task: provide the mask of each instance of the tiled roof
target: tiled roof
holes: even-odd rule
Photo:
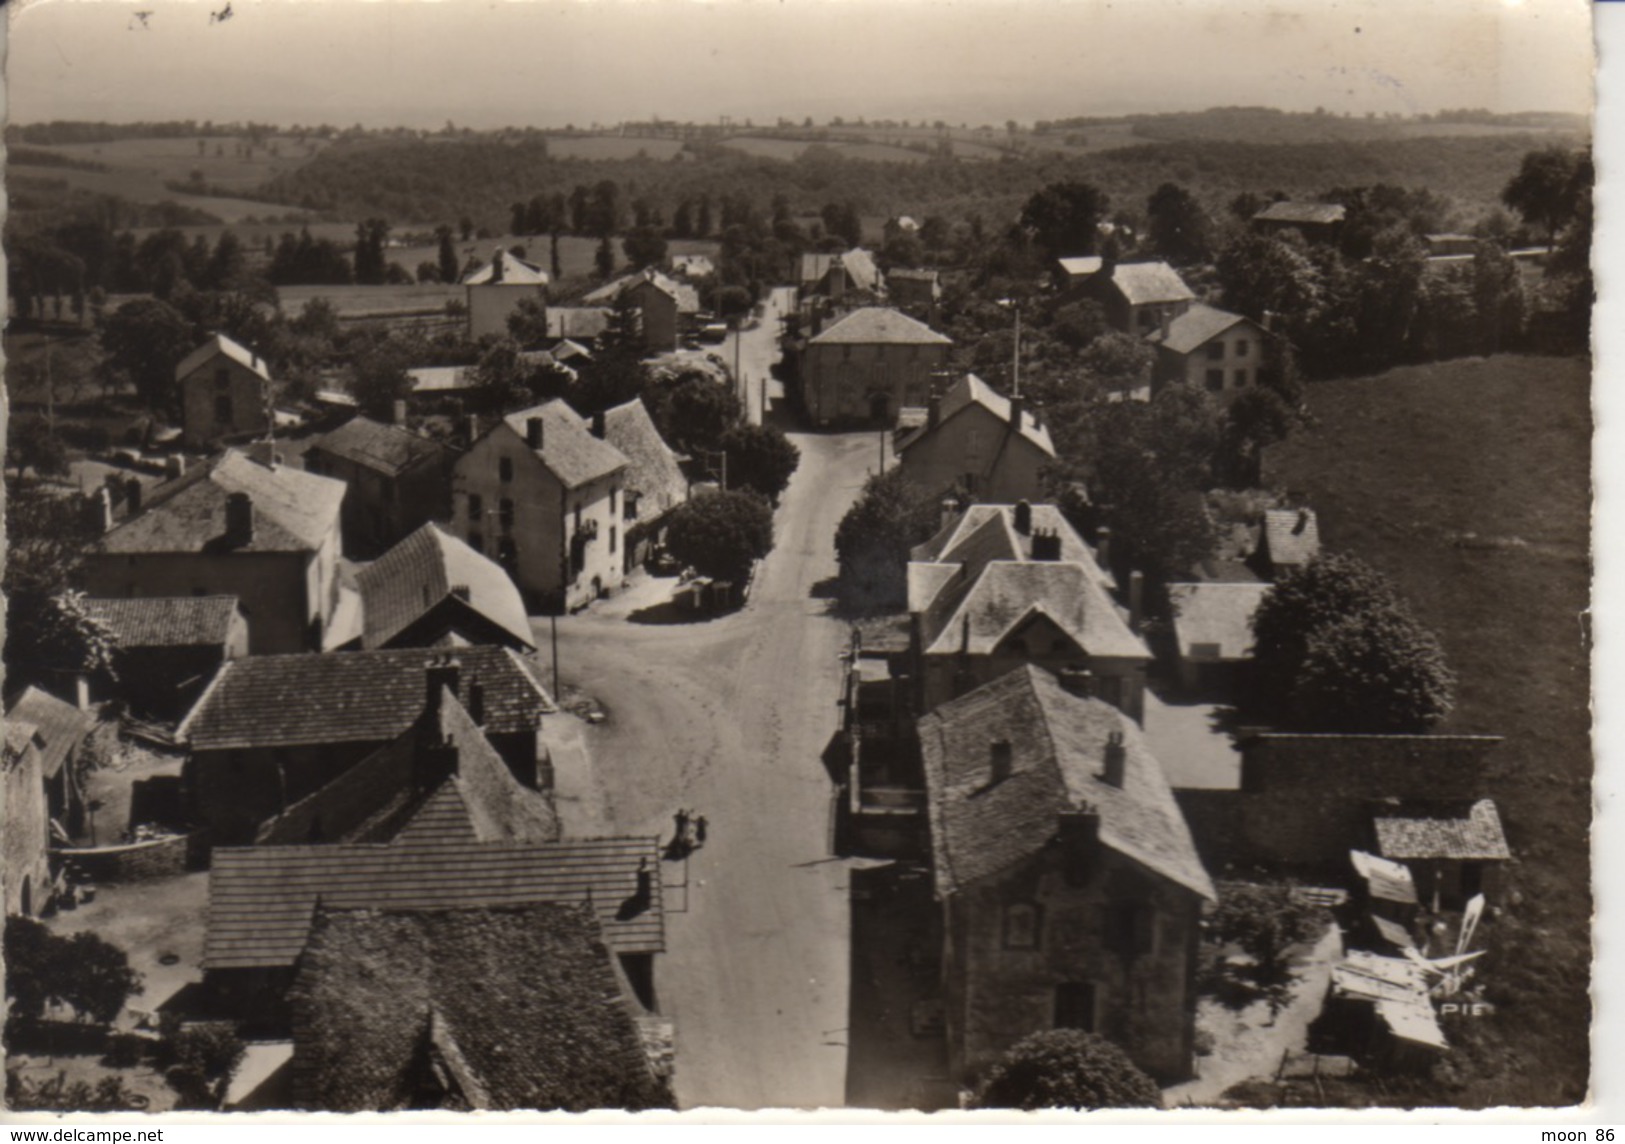
[[[194,597],[85,598],[85,604],[89,613],[115,633],[120,648],[175,647],[218,647],[228,640],[233,619],[238,613],[238,599],[232,595]]]
[[[1254,220],[1263,221],[1325,225],[1343,221],[1346,215],[1346,209],[1342,204],[1293,201],[1279,201],[1268,206],[1253,215]]]
[[[931,561],[967,565],[971,575],[976,575],[988,560],[1032,560],[1032,538],[1037,533],[1052,533],[1060,538],[1060,561],[1090,566],[1097,570],[1100,584],[1109,590],[1116,585],[1111,573],[1099,567],[1095,551],[1080,537],[1062,512],[1055,505],[1042,503],[1029,505],[1031,526],[1026,534],[1016,531],[1017,505],[973,503],[957,514],[933,537],[911,551],[911,561]],[[985,546],[970,541],[985,529],[991,539]]]
[[[557,842],[560,824],[548,796],[521,784],[454,695],[443,689],[440,703],[394,740],[261,826],[255,840],[257,845],[296,845],[309,843],[410,842]],[[448,777],[430,765],[454,768]],[[455,761],[432,752],[455,752]]]
[[[364,614],[363,647],[382,648],[458,588],[467,589],[463,602],[511,635],[517,643],[528,649],[535,646],[523,598],[506,571],[499,565],[432,522],[418,528],[356,574]]]
[[[1086,256],[1064,257],[1057,260],[1064,273],[1071,279],[1085,278],[1098,272],[1104,266],[1104,259],[1100,256]]]
[[[1090,569],[1077,563],[991,561],[967,588],[962,582],[950,584],[922,613],[922,642],[926,654],[952,654],[991,655],[1017,629],[1037,615],[1045,616],[1090,656],[1149,659],[1145,645],[1131,630]]]
[[[547,285],[550,276],[541,266],[518,257],[508,250],[500,249],[493,256],[492,261],[471,272],[462,279],[463,285],[480,285],[493,284],[523,286]],[[499,261],[503,270],[500,281],[494,281],[495,268]]]
[[[610,324],[612,313],[609,309],[601,307],[550,307],[546,311],[547,334],[548,338],[567,338],[585,341],[591,341],[603,334]]]
[[[998,421],[1007,425],[1011,419],[1011,401],[973,374],[968,374],[952,385],[941,397],[938,408],[939,424],[936,431],[927,424],[919,428],[897,443],[897,452],[902,457],[917,442],[927,439],[967,408],[978,406],[986,410]],[[1042,424],[1029,407],[1023,410],[1021,421],[1021,436],[1053,459],[1056,452],[1047,427]]]
[[[1373,822],[1379,853],[1385,858],[1402,861],[1447,859],[1466,860],[1509,859],[1511,855],[1494,800],[1485,798],[1468,803],[1446,804],[1407,804],[1394,811],[1381,811],[1374,816]]]
[[[336,526],[346,483],[283,464],[267,466],[235,450],[228,450],[220,456],[150,491],[145,509],[100,538],[98,550],[114,554],[155,553],[191,553],[208,551],[307,552],[316,550]],[[236,492],[248,493],[252,500],[254,527],[252,542],[238,549],[224,548],[227,497]]]
[[[421,462],[442,456],[446,450],[441,445],[399,426],[380,423],[364,416],[357,416],[311,443],[309,451],[319,451],[350,460],[386,475],[396,475]]]
[[[636,399],[605,411],[605,440],[628,459],[630,468],[627,478],[627,491],[639,493],[638,516],[640,521],[655,518],[687,500],[688,485],[676,456],[660,435],[641,399]]]
[[[1283,567],[1293,567],[1307,563],[1320,552],[1320,541],[1317,516],[1311,508],[1267,510],[1264,515],[1264,531],[1263,540],[1271,565]]]
[[[417,718],[425,705],[427,664],[433,654],[423,649],[408,648],[315,655],[305,654],[252,656],[227,662],[179,729],[195,751],[393,740]],[[541,670],[532,660],[507,648],[466,647],[456,650],[462,695],[471,680],[478,680],[483,687],[486,729],[491,733],[518,733],[534,726],[538,715],[556,710],[541,682]]]
[[[560,398],[538,406],[508,414],[505,419],[509,427],[524,439],[527,432],[527,420],[539,416],[543,422],[543,445],[535,454],[567,488],[575,488],[628,466],[628,459],[612,446],[592,434],[587,423]]]
[[[809,344],[890,344],[951,345],[951,339],[898,310],[881,307],[863,307],[848,313],[810,340]]]
[[[1056,836],[1059,814],[1092,808],[1099,814],[1099,842],[1210,901],[1215,893],[1168,783],[1133,720],[1105,702],[1071,695],[1047,672],[1028,664],[939,707],[918,722],[928,797],[934,873],[939,893],[952,893],[1036,854]],[[1122,734],[1126,771],[1121,788],[1099,778],[1110,734]],[[990,747],[997,741],[1011,744],[1011,775],[990,787]]]
[[[6,720],[8,724],[14,719],[21,725],[31,725],[43,745],[40,749],[41,770],[45,778],[53,778],[60,770],[66,757],[94,728],[96,721],[93,715],[59,699],[36,687],[30,686],[13,699],[6,712]]]
[[[317,903],[329,909],[386,908],[420,910],[511,907],[541,903],[590,904],[603,925],[606,943],[617,953],[656,953],[664,948],[659,839],[652,837],[575,840],[557,843],[470,843],[458,845],[358,844],[216,848],[212,853],[208,923],[203,959],[204,969],[291,966],[304,948]],[[648,897],[640,897],[640,869],[647,874]]]
[[[1164,261],[1120,263],[1113,268],[1111,280],[1127,301],[1133,305],[1192,300],[1195,296],[1175,270]]]
[[[671,1093],[653,1072],[632,1006],[591,911],[574,904],[539,904],[513,908],[430,911],[331,908],[323,904],[288,999],[295,1046],[291,1072],[294,1101],[301,1109],[351,1113],[431,1107],[460,1111],[640,1109],[672,1106]]]
[[[225,335],[216,333],[202,345],[192,351],[179,362],[174,373],[177,381],[184,379],[217,355],[223,355],[253,372],[268,383],[271,379],[266,362],[251,351]]]
[[[877,292],[880,286],[880,272],[871,252],[862,248],[854,248],[844,252],[834,253],[812,252],[802,254],[800,265],[800,284],[804,287],[820,283],[836,264],[843,268],[852,280],[855,288],[862,291]]]
[[[1146,340],[1171,352],[1183,355],[1192,353],[1213,338],[1240,322],[1251,322],[1243,316],[1200,303],[1196,303],[1179,315],[1170,320],[1166,336],[1160,327],[1147,335]]]
[[[1252,617],[1271,586],[1263,583],[1221,582],[1169,584],[1168,595],[1174,612],[1173,625],[1181,658],[1206,662],[1237,661],[1251,658],[1253,644]]]

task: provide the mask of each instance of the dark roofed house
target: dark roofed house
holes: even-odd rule
[[[862,248],[853,248],[843,252],[808,252],[801,255],[798,277],[801,298],[816,295],[839,299],[851,291],[877,296],[884,292],[884,282],[872,252]]]
[[[116,693],[139,712],[164,719],[179,718],[192,705],[223,662],[248,655],[248,624],[235,596],[86,598],[87,611],[115,635]]]
[[[1512,857],[1494,800],[1486,798],[1447,801],[1412,801],[1380,806],[1373,814],[1372,825],[1378,855],[1386,859],[1401,862],[1410,868],[1420,898],[1435,908],[1459,909],[1477,893],[1495,894],[1499,889],[1502,866]]]
[[[1133,721],[1108,704],[1071,693],[1046,672],[1029,665],[1007,673],[922,717],[918,726],[930,822],[932,872],[944,931],[944,1008],[951,1077],[965,1084],[1021,1037],[1054,1027],[1086,1028],[1118,1043],[1145,1071],[1166,1082],[1191,1076],[1194,1054],[1197,955],[1203,904],[1214,900],[1214,890],[1162,771]]]
[[[688,483],[677,457],[662,437],[640,398],[604,411],[602,423],[605,440],[628,459],[628,468],[625,479],[623,516],[626,523],[625,549],[625,567],[629,570],[647,561],[663,533],[665,515],[688,499]]]
[[[432,1109],[459,1111],[642,1109],[673,1107],[669,1078],[647,1050],[644,1029],[652,1020],[628,993],[589,907],[549,903],[497,909],[319,909],[289,998],[294,1049],[291,1065],[293,1103],[302,1110],[344,1112]]]
[[[255,655],[320,649],[339,602],[340,584],[337,576],[344,483],[286,465],[271,457],[257,459],[232,449],[152,489],[142,509],[104,535],[85,555],[85,577],[88,594],[100,597],[236,596],[249,623],[250,651]]]
[[[1118,263],[1089,277],[1084,287],[1104,305],[1109,323],[1120,331],[1142,336],[1150,333],[1190,308],[1196,297],[1176,271],[1164,261],[1150,261],[1131,263]]]
[[[650,268],[613,281],[586,295],[583,300],[590,305],[625,305],[637,310],[643,347],[650,352],[666,352],[677,349],[684,320],[698,313],[700,308],[697,290],[688,283],[671,278]]]
[[[538,741],[541,716],[555,710],[535,662],[505,647],[471,646],[440,655],[414,648],[350,652],[346,654],[252,657],[227,663],[180,727],[179,734],[191,747],[186,776],[194,814],[219,845],[252,838],[258,827],[396,739],[421,716],[427,698],[446,686],[469,705],[477,705],[484,734],[523,785],[545,790],[544,749]]]
[[[1169,384],[1185,383],[1228,398],[1256,386],[1263,363],[1266,332],[1260,325],[1241,315],[1198,303],[1175,315],[1163,310],[1165,321],[1145,336],[1155,348],[1157,357],[1153,375],[1153,391]]]
[[[1274,233],[1287,230],[1297,230],[1307,238],[1335,240],[1346,218],[1346,209],[1342,204],[1301,201],[1284,200],[1273,203],[1254,214],[1251,221],[1254,229],[1264,233]]]
[[[1038,499],[1043,491],[1041,471],[1055,460],[1055,449],[1047,427],[1024,399],[1004,397],[973,374],[967,374],[940,396],[933,394],[928,398],[926,423],[898,441],[896,452],[907,478],[932,495],[958,494],[999,504]]]
[[[426,523],[356,575],[363,611],[363,648],[451,646],[486,644],[510,647],[522,652],[535,650],[535,643],[521,593],[501,567],[436,524]]]
[[[884,307],[866,307],[854,310],[822,329],[805,344],[799,368],[805,408],[816,423],[865,422],[894,426],[903,407],[923,406],[932,388],[932,379],[945,368],[952,340],[898,310]]]
[[[447,492],[450,456],[445,446],[397,425],[387,425],[359,415],[313,442],[305,454],[305,469],[344,481],[343,530],[346,555],[367,557],[387,548],[429,520],[444,518],[448,511]]]

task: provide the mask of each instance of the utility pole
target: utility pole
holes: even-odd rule
[[[1012,397],[1020,397],[1020,355],[1021,321],[1020,306],[1017,302],[1014,306],[1014,337],[1012,371]]]

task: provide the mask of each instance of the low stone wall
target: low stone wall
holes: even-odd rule
[[[144,881],[173,876],[186,872],[193,865],[189,860],[193,850],[193,838],[189,835],[177,835],[150,841],[110,847],[62,849],[54,851],[55,856],[80,871],[83,876],[93,882],[107,884]]]

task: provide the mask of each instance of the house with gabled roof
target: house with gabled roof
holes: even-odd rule
[[[36,917],[50,904],[53,882],[50,869],[51,819],[40,758],[46,746],[36,725],[8,712],[4,722],[3,748],[0,752],[0,860],[3,864],[4,909],[6,916]]]
[[[187,355],[176,366],[175,377],[180,396],[184,442],[193,449],[211,448],[223,441],[239,441],[265,434],[272,426],[272,381],[266,361],[228,336],[217,333]]]
[[[1272,203],[1255,213],[1250,221],[1253,229],[1262,233],[1276,233],[1292,230],[1300,232],[1308,239],[1336,241],[1348,213],[1344,204],[1286,200],[1281,200]]]
[[[97,724],[96,716],[33,685],[9,698],[5,708],[5,720],[29,729],[48,816],[70,836],[77,835],[82,827],[85,804],[77,773],[80,748]]]
[[[587,305],[625,306],[637,311],[642,344],[649,353],[668,352],[677,349],[684,322],[700,311],[698,292],[691,284],[671,278],[652,267],[615,280],[583,296]]]
[[[861,248],[853,248],[842,252],[806,252],[801,255],[797,282],[801,299],[816,295],[838,300],[851,292],[879,297],[885,293],[885,282],[871,251]]]
[[[909,480],[932,495],[952,495],[998,503],[1038,500],[1043,493],[1042,471],[1055,461],[1055,449],[1047,427],[1022,397],[1005,397],[973,374],[967,374],[939,395],[933,393],[928,400],[926,422],[902,438],[895,447],[898,460]]]
[[[346,482],[342,512],[343,536],[347,556],[362,558],[376,555],[430,520],[444,519],[449,509],[447,490],[451,455],[446,446],[398,425],[385,424],[360,415],[313,441],[304,454],[305,469]]]
[[[1032,663],[1068,677],[1137,720],[1143,717],[1145,674],[1151,655],[1109,593],[1111,575],[1084,554],[1090,550],[1052,506],[976,506],[917,551],[908,568],[909,658],[917,711],[927,711],[1020,665]]]
[[[188,710],[223,662],[249,654],[248,622],[235,596],[118,598],[86,597],[85,610],[113,634],[117,680],[110,688],[136,711],[164,719],[177,718]]]
[[[488,644],[528,652],[536,648],[523,598],[505,569],[435,523],[426,523],[356,574],[362,609],[362,648],[457,646]]]
[[[95,542],[86,553],[84,580],[89,596],[129,598],[184,595],[236,597],[248,622],[250,652],[256,655],[319,649],[339,603],[338,563],[341,546],[341,508],[346,486],[341,481],[232,449],[150,490],[141,508]]]
[[[885,307],[866,307],[854,310],[825,327],[805,343],[799,367],[804,407],[816,425],[862,422],[893,426],[903,406],[924,406],[934,379],[945,369],[952,340],[898,310]]]
[[[473,550],[493,556],[528,598],[540,604],[571,609],[582,607],[623,582],[624,495],[630,462],[561,399],[507,415],[476,438],[453,465],[451,530],[462,537]]]
[[[1502,870],[1512,856],[1496,804],[1491,798],[1467,798],[1452,800],[1396,800],[1377,804],[1373,811],[1372,826],[1376,853],[1384,859],[1403,863],[1410,870],[1419,898],[1433,909],[1461,909],[1469,899],[1481,893],[1494,896],[1500,890]]]
[[[1252,619],[1271,586],[1265,583],[1216,581],[1169,584],[1168,591],[1181,683],[1188,690],[1231,692],[1241,683],[1240,674],[1253,659]]]
[[[1189,309],[1196,297],[1177,272],[1167,262],[1159,261],[1106,264],[1084,284],[1084,289],[1104,306],[1108,322],[1117,330],[1139,336],[1148,334]]]
[[[1051,1028],[1083,1028],[1115,1042],[1145,1071],[1165,1082],[1188,1078],[1194,1065],[1197,962],[1202,908],[1215,900],[1214,888],[1159,764],[1134,721],[1110,704],[1072,692],[1051,674],[1029,664],[1009,672],[923,715],[918,725],[930,828],[931,873],[942,931],[941,996],[951,1077],[970,1087],[981,1071],[1020,1038]]]
[[[541,717],[556,710],[537,663],[507,647],[471,646],[440,654],[414,648],[349,652],[344,654],[249,657],[225,665],[176,732],[191,749],[183,776],[191,814],[217,844],[250,840],[260,826],[395,740],[419,719],[427,702],[448,687],[476,715],[483,734],[523,786],[544,790],[550,779],[540,735]]]
[[[1181,313],[1167,316],[1165,322],[1145,335],[1157,354],[1152,380],[1154,393],[1165,385],[1183,383],[1198,387],[1227,399],[1256,386],[1263,365],[1266,331],[1251,319],[1197,302]]]
[[[637,1003],[604,943],[601,925],[588,905],[540,902],[507,908],[429,910],[319,907],[289,996],[293,1052],[289,1068],[293,1104],[303,1111],[351,1112],[437,1109],[449,1111],[644,1109],[673,1107],[668,1061],[648,1046],[660,1043],[660,1024]]]
[[[625,569],[629,571],[649,560],[663,538],[666,515],[688,500],[689,484],[676,453],[664,441],[640,397],[603,411],[603,438],[629,460],[623,490],[625,533],[623,544]]]
[[[464,276],[470,339],[475,340],[488,334],[507,335],[507,319],[524,299],[533,298],[545,305],[550,275],[540,266],[519,257],[510,250],[497,249],[490,261]]]

